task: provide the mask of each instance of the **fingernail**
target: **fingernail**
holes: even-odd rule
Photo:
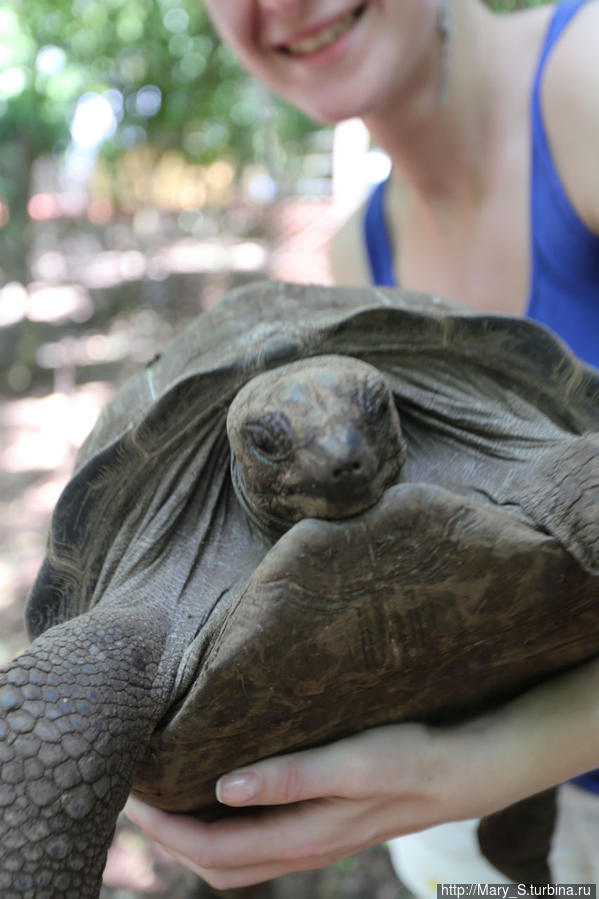
[[[155,816],[155,811],[143,802],[133,797],[130,796],[123,810],[129,819],[137,824],[142,825],[152,820]]]
[[[242,804],[250,800],[256,795],[258,787],[258,776],[252,772],[226,775],[220,778],[216,786],[216,793],[218,801],[227,804]]]

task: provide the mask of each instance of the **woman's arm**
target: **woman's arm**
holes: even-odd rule
[[[599,105],[596,101],[599,82],[599,3],[588,3],[574,18],[555,47],[548,60],[541,95],[543,115],[553,159],[570,200],[583,221],[594,233],[599,234],[599,168],[597,161],[599,142]]]
[[[165,814],[134,801],[126,809],[132,820],[213,886],[222,889],[259,882],[293,871],[320,867],[392,837],[453,820],[480,817],[599,765],[599,659],[533,690],[496,711],[453,728],[435,728],[417,724],[403,724],[377,728],[321,748],[269,759],[222,777],[217,788],[220,801],[231,806],[270,806],[245,817],[205,824],[188,817]]]

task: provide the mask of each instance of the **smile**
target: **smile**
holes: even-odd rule
[[[364,11],[366,4],[362,4],[332,24],[314,34],[278,48],[292,56],[301,56],[313,54],[322,50],[333,43],[349,30],[360,17]]]

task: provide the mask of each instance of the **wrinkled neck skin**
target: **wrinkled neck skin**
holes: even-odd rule
[[[248,495],[247,489],[236,458],[231,453],[231,477],[236,495],[248,519],[258,530],[263,535],[274,542],[293,526],[295,522],[283,519],[273,514],[268,516],[258,514]]]

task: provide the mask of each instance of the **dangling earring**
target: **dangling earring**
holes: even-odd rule
[[[450,41],[452,33],[452,17],[451,0],[441,0],[437,18],[437,29],[441,42],[441,76],[439,96],[440,105],[446,105],[448,100],[449,78]]]
[[[275,102],[271,91],[259,81],[253,80],[254,89],[258,99],[259,119],[258,123],[259,127],[258,132],[259,147],[257,155],[265,167],[270,177],[276,182],[276,166],[275,159],[277,154],[276,149],[275,121],[276,117]]]

